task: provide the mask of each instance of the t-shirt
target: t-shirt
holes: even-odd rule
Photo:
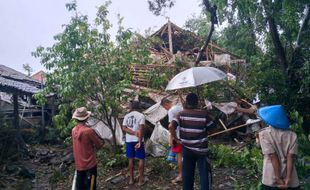
[[[177,124],[179,125],[180,129],[180,139],[184,147],[185,147],[193,151],[198,154],[203,154],[203,155],[207,154],[208,150],[208,139],[207,137],[209,128],[211,128],[213,123],[212,120],[208,117],[208,113],[204,110],[194,109],[184,109],[184,110],[180,112],[175,121],[177,122],[172,122],[173,126],[177,128]]]
[[[269,154],[276,153],[278,156],[280,163],[280,178],[285,178],[286,176],[287,157],[288,153],[296,155],[298,146],[297,143],[297,135],[293,131],[287,130],[276,129],[270,126],[260,132],[259,135],[260,144],[262,149],[262,153],[264,154],[263,171],[263,175],[262,182],[264,185],[271,186],[276,186],[275,182],[276,182],[275,176],[273,168]],[[290,182],[289,187],[299,187],[299,182],[295,166],[293,166],[292,177]]]
[[[131,111],[131,112],[125,115],[123,122],[123,126],[127,126],[130,129],[136,132],[136,131],[140,130],[140,125],[144,125],[145,123],[145,116],[141,113],[137,111]],[[137,142],[139,141],[138,137],[130,134],[126,133],[126,142]]]
[[[73,153],[74,157],[76,170],[81,171],[87,170],[92,168],[97,165],[96,160],[96,156],[95,147],[99,149],[102,145],[102,142],[92,129],[82,124],[79,124],[73,128],[72,132]]]
[[[183,110],[183,107],[178,105],[175,105],[171,107],[168,111],[168,121],[169,123],[173,121],[174,120],[176,120],[177,116],[179,113],[180,112]],[[179,126],[178,128],[177,126],[176,131],[177,138],[181,138],[179,136]]]

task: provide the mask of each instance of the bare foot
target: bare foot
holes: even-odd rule
[[[134,184],[134,180],[132,179],[130,179],[128,184],[130,185]]]
[[[178,176],[170,182],[175,183],[182,182],[182,177],[180,176]]]

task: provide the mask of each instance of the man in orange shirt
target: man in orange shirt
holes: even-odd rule
[[[104,143],[91,128],[86,125],[86,121],[87,121],[91,114],[85,107],[80,107],[82,108],[77,108],[72,117],[72,118],[77,120],[78,124],[72,129],[72,135],[73,151],[75,163],[75,167],[77,172],[76,181],[76,190],[95,190],[96,188],[97,167],[96,154],[95,150],[101,148]]]

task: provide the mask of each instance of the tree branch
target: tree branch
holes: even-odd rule
[[[300,47],[301,40],[302,38],[301,39],[302,34],[306,27],[309,21],[310,17],[310,8],[308,3],[306,6],[306,12],[302,21],[297,37],[295,51]]]
[[[280,40],[279,33],[277,29],[277,27],[273,17],[271,14],[271,10],[266,0],[262,0],[262,2],[266,15],[267,20],[269,27],[270,32],[275,49],[275,53],[278,59],[280,64],[282,67],[284,73],[287,73],[288,65],[288,60],[287,62],[285,51]]]

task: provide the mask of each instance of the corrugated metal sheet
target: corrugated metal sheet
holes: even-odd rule
[[[29,77],[24,74],[6,66],[2,65],[0,65],[0,91],[11,93],[16,93],[23,94],[27,93],[28,94],[32,94],[36,93],[40,90],[41,84],[37,81]]]
[[[39,89],[36,87],[23,82],[17,81],[10,79],[5,78],[0,76],[0,87],[6,89],[5,91],[14,91],[29,93],[33,94],[39,92],[40,89]]]
[[[34,86],[40,87],[41,83],[24,74],[6,66],[0,64],[0,76],[5,78],[14,80],[22,82],[27,83]]]

